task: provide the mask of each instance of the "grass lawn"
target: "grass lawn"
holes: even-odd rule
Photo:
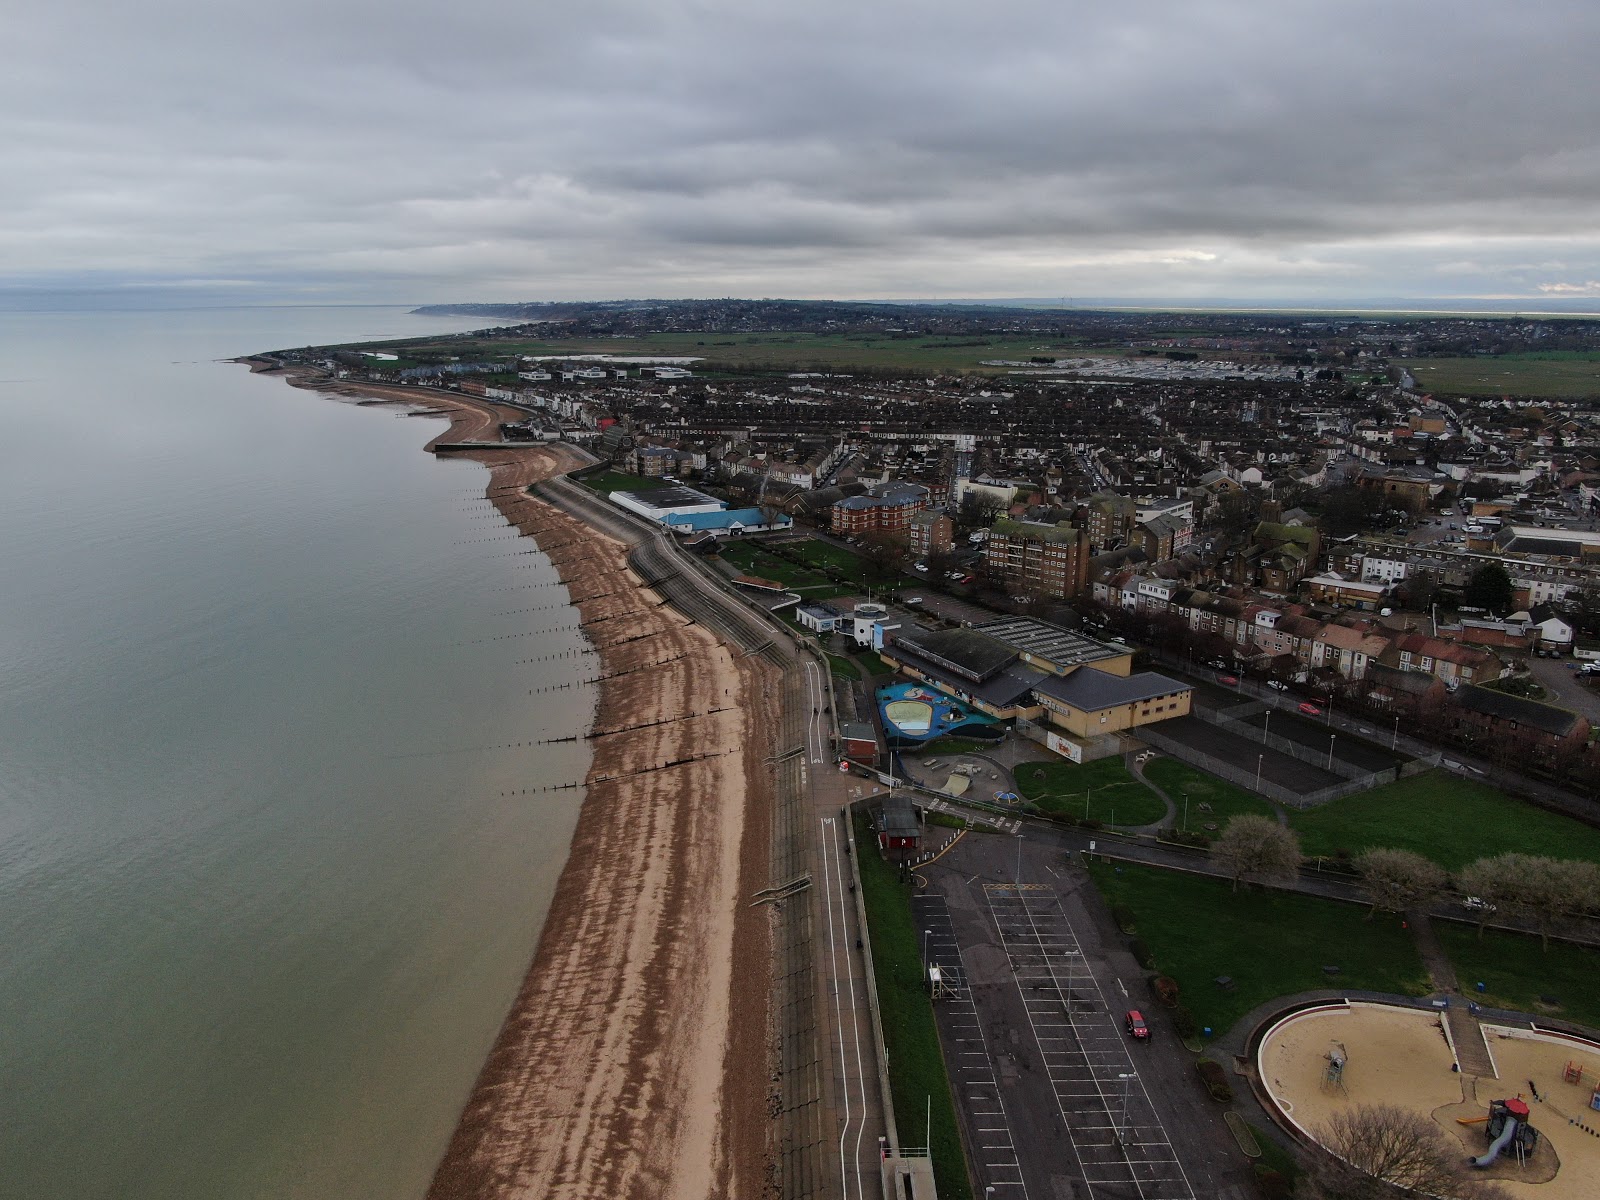
[[[1432,771],[1364,792],[1348,796],[1306,812],[1291,812],[1290,819],[1307,855],[1329,855],[1341,850],[1355,854],[1370,846],[1410,849],[1453,871],[1480,857],[1511,851],[1562,858],[1581,858],[1600,862],[1600,831],[1567,817],[1545,811],[1506,796],[1490,786],[1460,779],[1444,771]]]
[[[1339,965],[1338,986],[1417,995],[1426,994],[1428,976],[1399,917],[1381,916],[1369,922],[1362,907],[1308,896],[1259,890],[1232,892],[1227,881],[1134,865],[1093,862],[1089,868],[1094,881],[1110,904],[1127,906],[1135,915],[1138,935],[1152,951],[1156,969],[1178,981],[1181,999],[1201,1024],[1220,1035],[1254,1007],[1276,997],[1330,986],[1322,967]],[[1224,991],[1213,981],[1224,974],[1234,979],[1234,990]]]
[[[772,554],[756,543],[748,542],[735,542],[721,548],[719,552],[722,558],[738,567],[742,573],[776,581],[794,590],[805,590],[806,594],[816,596],[820,589],[836,588],[821,572],[791,563]]]
[[[1087,813],[1090,819],[1126,826],[1151,824],[1162,819],[1167,809],[1158,796],[1129,773],[1120,757],[1111,757],[1080,765],[1066,761],[1022,764],[1014,772],[1023,795],[1048,813],[1057,813],[1081,819],[1085,816],[1085,793],[1091,791]]]
[[[909,904],[910,888],[899,883],[892,868],[877,856],[864,815],[857,815],[855,829],[864,903],[868,914],[873,962],[889,1065],[890,1086],[896,1119],[908,1142],[920,1141],[930,1096],[932,1125],[930,1146],[939,1196],[970,1198],[965,1160],[930,999],[923,981],[919,937]]]
[[[645,478],[622,472],[607,470],[582,478],[582,484],[603,495],[616,491],[641,491],[670,486],[659,478]]]
[[[861,679],[861,671],[852,660],[846,657],[828,653],[827,657],[830,663],[830,671],[834,676],[852,680]]]
[[[1270,802],[1174,758],[1162,757],[1146,763],[1143,773],[1150,781],[1165,791],[1178,807],[1178,826],[1183,827],[1183,798],[1186,794],[1189,802],[1188,829],[1196,831],[1220,833],[1232,817],[1244,814],[1274,816],[1276,810]],[[1217,825],[1217,831],[1205,831],[1205,824]],[[1201,805],[1210,805],[1210,811],[1204,811]]]
[[[1492,395],[1511,394],[1546,397],[1579,397],[1600,395],[1600,354],[1589,352],[1547,352],[1505,355],[1494,357],[1435,358],[1403,360],[1423,389],[1473,395]]]
[[[1455,965],[1463,993],[1495,1006],[1537,1013],[1536,1000],[1546,994],[1560,1001],[1557,1015],[1600,1030],[1600,951],[1553,940],[1548,953],[1542,951],[1538,937],[1485,929],[1481,942],[1473,925],[1437,920],[1434,925],[1446,952]],[[1480,998],[1474,988],[1480,980],[1487,988]]]
[[[874,651],[860,651],[856,656],[857,662],[867,676],[875,676],[893,673],[891,669]]]

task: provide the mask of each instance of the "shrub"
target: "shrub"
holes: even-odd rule
[[[1121,931],[1125,934],[1133,934],[1137,929],[1136,917],[1133,911],[1125,905],[1119,904],[1112,907],[1112,915],[1115,922]]]
[[[1277,1170],[1257,1165],[1254,1173],[1258,1192],[1263,1200],[1290,1200],[1294,1190],[1289,1178]]]
[[[1168,1008],[1177,1007],[1179,995],[1179,987],[1176,981],[1167,976],[1159,976],[1154,980],[1153,985],[1159,1001]]]
[[[1199,1059],[1196,1065],[1203,1082],[1212,1098],[1222,1103],[1231,1103],[1234,1095],[1222,1066],[1214,1061],[1207,1059]]]
[[[1181,1039],[1187,1039],[1195,1037],[1198,1033],[1200,1028],[1197,1020],[1192,1013],[1186,1006],[1180,1004],[1174,1009],[1173,1020],[1175,1029]]]
[[[1153,965],[1153,956],[1148,946],[1139,937],[1132,937],[1129,943],[1129,949],[1135,960],[1141,968],[1150,969]]]

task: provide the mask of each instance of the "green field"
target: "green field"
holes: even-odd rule
[[[1600,951],[1568,943],[1552,941],[1549,953],[1542,951],[1538,937],[1486,930],[1480,940],[1473,926],[1437,920],[1433,923],[1446,952],[1455,964],[1462,993],[1493,1006],[1538,1013],[1540,996],[1551,996],[1559,1002],[1559,1015],[1600,1030]],[[1478,982],[1486,984],[1481,998],[1475,989]]]
[[[1405,849],[1427,856],[1452,872],[1481,857],[1512,851],[1563,858],[1582,858],[1600,862],[1600,830],[1508,797],[1489,786],[1462,780],[1440,769],[1333,801],[1310,811],[1290,813],[1291,825],[1301,837],[1303,852],[1309,856],[1333,856],[1342,850],[1354,855],[1371,846]]]
[[[920,1142],[928,1104],[931,1097],[931,1152],[940,1197],[970,1198],[965,1160],[929,995],[923,979],[919,936],[909,903],[910,889],[897,881],[894,870],[875,853],[865,815],[857,815],[855,826],[863,897],[868,916],[874,970],[885,1039],[894,1112],[904,1142]]]
[[[1178,807],[1177,827],[1183,828],[1183,797],[1188,797],[1188,830],[1218,834],[1232,817],[1244,814],[1275,816],[1277,810],[1270,802],[1174,758],[1161,757],[1147,763],[1144,768],[1145,778],[1167,793]],[[1216,830],[1206,830],[1206,825],[1216,825]]]
[[[737,567],[742,573],[774,581],[812,600],[823,599],[850,594],[856,589],[847,584],[836,583],[820,570],[795,564],[777,557],[757,543],[745,541],[725,545],[720,551],[720,557]]]
[[[1331,986],[1324,966],[1340,966],[1334,986],[1419,995],[1428,991],[1427,976],[1410,937],[1397,917],[1366,921],[1363,908],[1313,897],[1269,891],[1230,891],[1228,881],[1127,864],[1090,863],[1091,876],[1109,903],[1127,907],[1135,915],[1138,937],[1152,950],[1156,969],[1178,981],[1181,1002],[1193,1012],[1200,1025],[1222,1034],[1252,1008],[1276,997]],[[1232,977],[1234,988],[1226,991],[1214,982],[1218,976]]]
[[[1511,394],[1536,397],[1569,398],[1600,396],[1600,353],[1572,351],[1505,355],[1494,357],[1440,358],[1404,360],[1401,364],[1410,370],[1422,390],[1469,395],[1492,395]]]
[[[828,653],[827,657],[830,664],[830,673],[836,677],[851,680],[858,680],[862,677],[860,669],[850,658]]]
[[[980,365],[984,359],[1027,360],[1033,356],[1067,357],[1091,352],[1083,341],[1032,337],[975,336],[894,336],[888,333],[835,334],[787,333],[718,334],[666,332],[635,337],[483,342],[479,350],[472,342],[402,343],[412,353],[430,349],[465,358],[500,358],[510,354],[557,357],[582,354],[644,355],[699,358],[688,367],[702,373],[724,366],[744,370],[768,367],[781,371],[886,369],[895,371],[966,372],[999,372],[1006,368],[985,368]],[[1115,355],[1120,349],[1095,348],[1095,355]],[[385,352],[399,352],[394,345],[384,344]]]
[[[659,478],[640,477],[623,472],[608,470],[584,477],[580,481],[586,486],[603,495],[616,491],[644,491],[669,485]]]
[[[1120,757],[1110,757],[1081,765],[1066,761],[1022,764],[1014,771],[1021,793],[1045,812],[1123,826],[1147,825],[1162,820],[1167,808],[1158,796],[1129,773]]]
[[[851,551],[816,540],[783,543],[784,554],[801,560],[798,564],[757,542],[735,542],[724,547],[720,552],[723,559],[735,565],[745,573],[779,582],[811,599],[819,599],[862,592],[869,586],[870,573],[866,563]],[[830,572],[838,574],[843,580],[830,579]]]

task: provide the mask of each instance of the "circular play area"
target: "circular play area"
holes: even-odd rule
[[[1310,1140],[1320,1141],[1328,1122],[1337,1112],[1363,1105],[1390,1104],[1425,1115],[1461,1144],[1462,1152],[1485,1177],[1528,1200],[1583,1200],[1600,1194],[1600,1044],[1553,1031],[1461,1020],[1450,1023],[1442,1011],[1363,1002],[1337,1002],[1303,1008],[1277,1019],[1260,1037],[1255,1056],[1261,1087],[1280,1118]],[[1481,1039],[1481,1045],[1457,1047],[1454,1038]]]

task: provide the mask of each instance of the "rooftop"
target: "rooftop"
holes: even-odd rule
[[[639,501],[654,508],[663,510],[684,507],[700,506],[707,504],[721,504],[716,498],[689,487],[679,485],[632,492],[633,497]]]
[[[1084,711],[1092,712],[1191,690],[1190,685],[1153,672],[1141,672],[1126,677],[1118,676],[1095,670],[1085,670],[1066,676],[1048,676],[1034,686],[1037,693]]]
[[[996,522],[991,530],[991,535],[1008,538],[1049,542],[1075,542],[1081,537],[1081,531],[1070,526],[1052,525],[1003,519]]]
[[[1491,689],[1469,684],[1462,687],[1456,693],[1456,704],[1471,711],[1516,722],[1558,737],[1564,737],[1572,733],[1582,718],[1573,711],[1511,695]]]
[[[942,667],[971,682],[978,682],[988,678],[1016,659],[1016,651],[1007,645],[974,629],[954,629],[928,633],[918,632],[898,637],[894,644],[894,651],[910,650],[922,659]]]
[[[973,629],[1017,651],[1045,661],[1059,668],[1073,667],[1120,656],[1131,652],[1124,646],[1103,643],[1070,630],[1037,619],[1025,617],[1007,617],[974,625]]]

